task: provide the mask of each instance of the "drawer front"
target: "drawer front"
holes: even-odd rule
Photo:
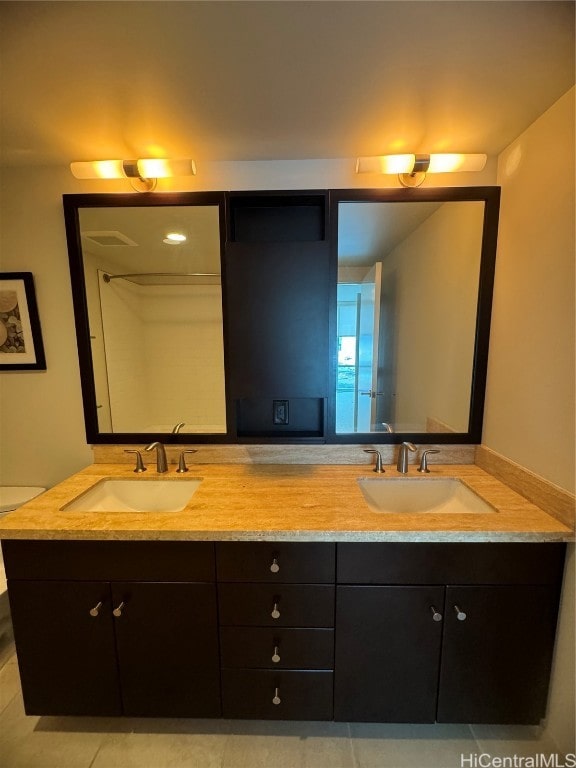
[[[197,582],[215,581],[214,545],[210,542],[164,541],[52,541],[6,540],[2,545],[6,570],[9,579],[19,579],[111,581],[118,580]]]
[[[333,673],[329,671],[321,671],[309,672],[227,669],[222,672],[223,717],[240,718],[316,720],[331,720],[333,711]]]
[[[220,634],[221,662],[223,667],[247,668],[294,669],[332,669],[334,661],[334,631],[330,629],[315,629],[259,627],[221,627]]]
[[[303,627],[334,627],[334,609],[335,587],[326,585],[262,584],[230,584],[218,584],[220,624],[238,626],[280,626]]]
[[[218,542],[216,546],[217,572],[219,581],[245,581],[283,583],[335,583],[335,544],[327,543],[281,543],[259,542]]]
[[[345,584],[387,584],[392,585],[435,584],[561,584],[565,548],[565,544],[527,543],[345,543],[338,545],[337,582]]]

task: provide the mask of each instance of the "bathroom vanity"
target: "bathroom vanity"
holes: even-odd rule
[[[566,542],[570,530],[475,466],[436,467],[438,475],[458,476],[495,508],[492,514],[377,514],[366,505],[357,484],[362,467],[200,466],[201,486],[181,513],[65,512],[61,508],[103,477],[129,477],[130,466],[93,465],[5,519],[1,531],[26,713],[40,715],[102,715],[406,722],[538,723],[545,711]]]

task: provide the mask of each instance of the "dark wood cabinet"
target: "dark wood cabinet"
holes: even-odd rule
[[[238,438],[272,437],[323,438],[325,428],[325,403],[328,396],[329,343],[330,258],[326,224],[327,198],[326,192],[308,193],[228,193],[229,215],[225,259],[228,355],[227,377]]]
[[[310,583],[322,583],[333,584],[335,579],[336,555],[336,545],[332,543],[254,542],[217,542],[216,547],[216,563],[218,580],[224,582]]]
[[[46,715],[105,715],[213,717],[221,714],[216,592],[213,545],[192,543],[187,547],[178,543],[172,548],[164,543],[57,542],[53,549],[50,542],[4,542],[11,609],[26,713]],[[138,581],[149,575],[157,576],[165,562],[167,571],[188,579],[184,582]],[[213,580],[204,584],[194,581],[200,574]],[[92,581],[94,573],[109,577],[106,581]],[[28,577],[44,569],[44,580]],[[52,578],[63,573],[70,575],[68,580]],[[111,580],[121,573],[127,580]],[[86,556],[83,563],[79,555],[82,551]]]
[[[538,723],[545,713],[565,549],[564,544],[416,544],[239,542],[57,542],[3,541],[11,607],[26,713],[38,715],[104,715],[259,718],[397,722]]]
[[[25,710],[30,715],[118,715],[122,713],[120,688],[118,683],[110,585],[104,582],[31,581],[9,581],[9,595]]]
[[[259,627],[229,626],[222,626],[220,630],[221,658],[223,667],[294,669],[334,669],[334,630],[329,628]]]
[[[225,717],[267,719],[325,720],[332,719],[333,676],[332,671],[282,671],[235,669],[224,669],[222,675],[223,712]]]
[[[118,667],[124,714],[134,716],[214,717],[220,715],[219,662],[216,611],[216,590],[214,584],[166,583],[138,583],[127,582],[112,584],[113,606],[122,606],[120,615],[115,615],[114,622],[118,659]]]
[[[221,650],[223,714],[228,717],[272,719],[331,719],[333,710],[334,622],[335,598],[335,544],[259,542],[255,543],[231,542],[218,544],[216,550],[217,561]]]
[[[553,652],[558,598],[558,590],[547,585],[511,586],[447,586],[441,670],[440,674],[437,721],[444,722],[485,723],[537,723],[545,714],[548,684]]]
[[[441,617],[444,607],[444,589],[440,587],[338,586],[337,591],[335,709],[335,719],[346,721],[408,722],[434,722],[436,717],[436,703],[442,629]]]
[[[425,721],[477,723],[538,723],[544,715],[552,658],[565,546],[561,544],[344,544],[338,546],[335,679],[335,713],[336,719],[420,722]],[[397,586],[400,581],[414,586]]]

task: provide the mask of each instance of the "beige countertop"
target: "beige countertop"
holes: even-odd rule
[[[574,534],[569,528],[475,465],[435,465],[429,477],[456,477],[468,485],[497,511],[488,514],[408,513],[378,513],[370,510],[356,481],[360,477],[385,479],[403,477],[392,467],[387,467],[384,475],[375,475],[367,465],[341,466],[314,465],[212,464],[191,464],[185,479],[202,478],[202,483],[184,510],[174,513],[80,512],[62,511],[62,507],[103,478],[140,479],[129,464],[95,464],[69,478],[0,520],[0,539],[177,540],[282,540],[305,541],[572,541]],[[141,479],[163,478],[176,483],[182,478],[171,465],[169,473],[158,475],[151,467]],[[411,465],[408,477],[422,478]]]

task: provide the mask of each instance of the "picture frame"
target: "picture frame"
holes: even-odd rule
[[[0,371],[47,370],[32,272],[0,272]]]

